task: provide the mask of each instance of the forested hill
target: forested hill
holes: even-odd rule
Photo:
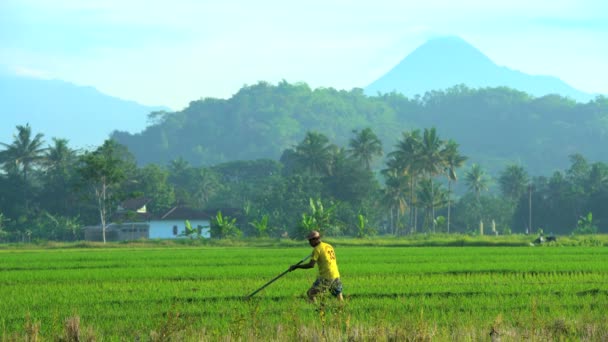
[[[436,127],[442,139],[451,139],[460,144],[462,153],[469,157],[469,163],[478,163],[492,173],[502,170],[508,163],[517,163],[525,167],[529,173],[547,175],[558,169],[563,169],[569,165],[568,155],[579,153],[592,161],[608,161],[606,150],[608,139],[608,98],[601,96],[587,103],[579,103],[564,97],[553,95],[536,98],[522,92],[507,88],[492,88],[472,89],[459,85],[444,91],[428,92],[423,97],[410,98],[394,93],[371,97],[364,94],[362,89],[339,91],[332,88],[311,89],[307,84],[291,84],[284,81],[276,85],[261,82],[255,85],[244,87],[228,100],[209,98],[193,102],[181,112],[155,114],[156,122],[138,134],[115,132],[113,138],[130,148],[140,164],[156,163],[166,165],[169,161],[182,157],[194,165],[213,165],[221,162],[264,158],[279,159],[283,151],[299,143],[307,131],[314,131],[324,134],[337,146],[346,146],[355,129],[370,127],[382,141],[386,152],[391,151],[403,131]],[[384,167],[381,160],[375,167]]]

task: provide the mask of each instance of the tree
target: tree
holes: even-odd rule
[[[372,172],[366,169],[356,160],[345,153],[344,149],[339,149],[333,156],[331,164],[333,165],[332,174],[324,177],[321,180],[324,186],[326,197],[339,200],[354,206],[361,206],[367,199],[372,198],[377,193],[379,186]]]
[[[509,165],[500,175],[499,179],[499,183],[501,191],[504,196],[510,200],[514,202],[518,201],[526,192],[529,181],[529,178],[526,172],[522,166],[514,165]]]
[[[445,168],[445,160],[444,156],[445,142],[441,140],[437,134],[436,129],[434,128],[424,130],[423,135],[417,157],[420,169],[430,182],[430,191],[432,192],[436,189],[433,185],[433,177],[443,172]],[[434,201],[431,201],[431,216],[435,218],[435,210]],[[435,222],[434,219],[432,223],[433,231],[435,231]],[[431,192],[431,198],[434,198],[434,194]]]
[[[376,230],[374,228],[370,227],[368,223],[368,219],[362,214],[360,212],[357,216],[356,232],[356,237],[359,238],[363,238],[367,236],[374,235],[376,234]]]
[[[258,189],[258,194],[255,201],[251,204],[257,208],[251,211],[255,213],[268,213],[274,226],[278,228],[276,232],[270,232],[279,235],[287,233],[291,236],[298,236],[298,225],[301,218],[301,214],[309,209],[309,198],[320,198],[322,195],[322,190],[323,186],[319,178],[304,174],[294,174],[289,176],[273,178],[268,184]]]
[[[150,200],[149,205],[147,208],[152,214],[161,214],[165,212],[176,204],[175,191],[174,189],[168,181],[169,173],[170,172],[154,164],[150,164],[137,170],[136,181],[135,185],[137,190],[141,192],[143,197]]]
[[[107,140],[93,152],[86,152],[81,156],[78,171],[83,180],[90,188],[96,201],[102,229],[103,242],[106,243],[106,229],[107,221],[111,208],[119,199],[119,187],[122,181],[126,180],[129,174],[135,167],[132,155],[121,145],[112,140]]]
[[[391,233],[395,235],[399,233],[400,221],[400,216],[405,214],[405,212],[408,207],[407,199],[408,187],[410,183],[409,177],[398,172],[394,169],[388,169],[383,172],[385,179],[385,187],[382,192],[382,201],[389,209],[389,214]]]
[[[471,168],[465,175],[465,181],[470,191],[472,191],[475,195],[476,203],[479,207],[478,212],[480,213],[479,217],[480,223],[482,218],[481,215],[482,210],[481,205],[480,196],[482,191],[487,191],[489,184],[489,179],[484,170],[477,164],[473,164]]]
[[[477,164],[473,164],[470,170],[465,173],[465,181],[470,191],[474,193],[478,200],[482,191],[487,191],[488,189],[490,179],[482,168]]]
[[[17,125],[17,133],[12,144],[0,143],[6,150],[0,152],[0,162],[9,173],[12,171],[22,175],[23,189],[26,212],[28,211],[29,205],[29,200],[27,194],[29,188],[28,175],[34,166],[41,164],[44,159],[44,153],[47,149],[42,147],[44,143],[43,138],[43,134],[39,133],[32,137],[32,129],[27,123],[25,126]]]
[[[269,216],[266,214],[262,216],[260,220],[255,220],[251,222],[250,221],[250,225],[254,228],[255,235],[258,237],[266,237],[269,235],[268,232],[269,228],[268,224]]]
[[[424,179],[419,183],[418,190],[418,200],[421,207],[425,209],[425,214],[424,227],[427,231],[430,230],[434,233],[436,232],[435,222],[434,209],[442,207],[447,204],[447,192],[441,188],[440,184],[433,183],[431,179]]]
[[[220,239],[241,237],[242,233],[236,225],[236,218],[232,218],[228,216],[223,216],[221,212],[222,211],[218,211],[215,217],[211,221],[210,230],[210,234],[212,238]]]
[[[452,182],[457,181],[456,169],[462,166],[467,159],[468,158],[460,154],[458,150],[459,145],[455,142],[453,140],[449,140],[446,144],[445,148],[443,151],[443,157],[445,164],[445,170],[448,182],[448,190],[447,197],[448,201],[447,222],[447,233],[450,233],[451,215],[451,206]]]
[[[303,213],[299,228],[298,235],[299,238],[304,238],[310,231],[315,230],[325,232],[323,233],[328,236],[338,233],[337,225],[334,221],[333,215],[337,205],[333,205],[326,209],[321,200],[321,199],[314,200],[309,197],[309,213]]]
[[[222,187],[217,174],[211,170],[207,168],[198,168],[194,170],[192,182],[192,188],[194,195],[194,200],[197,208],[204,208],[211,198],[220,191],[221,191]]]
[[[467,232],[475,234],[479,233],[479,226],[480,220],[490,223],[494,220],[498,231],[509,231],[513,220],[513,206],[503,196],[481,195],[479,200],[473,192],[469,192],[463,195],[455,205],[455,210],[453,218],[453,231]]]
[[[191,183],[193,168],[184,158],[180,157],[171,161],[168,166],[169,174],[167,180],[173,187],[175,196],[175,201],[180,204],[190,204],[194,201],[191,199],[192,195]]]
[[[418,129],[410,132],[403,132],[401,138],[395,146],[395,150],[389,153],[389,159],[387,162],[388,169],[392,169],[404,176],[409,176],[409,186],[410,198],[409,202],[410,212],[410,224],[412,232],[416,232],[417,222],[416,191],[416,185],[419,177],[422,173],[422,165],[419,158],[422,142],[422,138]]]
[[[5,222],[8,222],[8,220],[2,212],[0,212],[0,242],[4,241],[5,238],[8,237],[9,233],[4,230],[5,226]]]
[[[295,153],[298,164],[303,169],[308,170],[309,174],[319,176],[331,174],[331,162],[333,153],[335,146],[329,143],[329,139],[324,134],[313,132],[307,132],[303,141],[295,147]]]
[[[43,183],[40,198],[41,206],[54,215],[67,216],[74,215],[78,215],[82,206],[74,189],[76,185],[76,174],[75,169],[78,159],[76,151],[70,148],[66,139],[61,139],[53,138],[53,145],[48,146],[43,163],[44,167],[41,179]]]
[[[32,167],[41,163],[44,158],[44,153],[47,149],[42,147],[44,143],[43,138],[43,133],[38,133],[33,138],[31,128],[28,123],[26,126],[16,125],[18,131],[12,144],[0,143],[7,150],[0,152],[0,160],[5,166],[6,170],[14,170],[22,175],[24,182],[27,182],[27,176]]]
[[[598,162],[592,164],[589,172],[588,179],[586,183],[586,193],[591,194],[608,189],[608,165],[602,162]]]
[[[371,164],[375,156],[382,156],[382,143],[370,127],[361,130],[361,131],[353,130],[355,137],[350,139],[349,144],[350,149],[348,151],[353,157],[361,162],[369,172],[371,169]]]
[[[585,185],[589,175],[590,167],[586,159],[580,154],[574,154],[569,156],[571,162],[571,166],[566,172],[568,180],[573,184],[577,193],[581,193],[584,191]]]
[[[572,234],[578,235],[585,234],[596,234],[598,230],[593,219],[593,215],[590,211],[587,215],[583,216],[580,217],[577,222],[577,227],[573,230]]]

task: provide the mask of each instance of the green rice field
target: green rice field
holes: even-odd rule
[[[245,297],[310,253],[310,247],[271,248],[198,246],[40,249],[0,249],[0,337],[2,341],[44,340],[149,341],[279,341],[292,340],[329,341],[489,341],[493,335],[504,341],[537,340],[608,341],[608,247],[381,247],[336,245],[336,251],[344,288],[345,301],[341,304],[333,298],[321,298],[316,304],[305,301],[305,292],[314,280],[317,270],[297,270],[287,274],[247,301]]]

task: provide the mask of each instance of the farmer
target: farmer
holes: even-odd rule
[[[289,270],[290,272],[298,268],[305,269],[313,268],[318,263],[319,274],[316,280],[307,292],[308,297],[311,302],[314,302],[317,295],[323,292],[328,291],[339,300],[343,301],[342,288],[342,284],[340,278],[335,252],[332,246],[320,240],[320,233],[317,231],[311,231],[307,237],[309,243],[313,248],[311,259],[307,264],[298,264],[290,266]]]

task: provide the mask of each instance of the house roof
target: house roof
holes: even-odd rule
[[[209,220],[211,217],[207,212],[187,207],[176,206],[178,207],[174,207],[164,214],[158,219],[162,220]]]
[[[149,198],[141,197],[137,198],[127,199],[120,204],[120,208],[123,210],[127,210],[136,211],[141,208],[143,207],[151,201]]]

